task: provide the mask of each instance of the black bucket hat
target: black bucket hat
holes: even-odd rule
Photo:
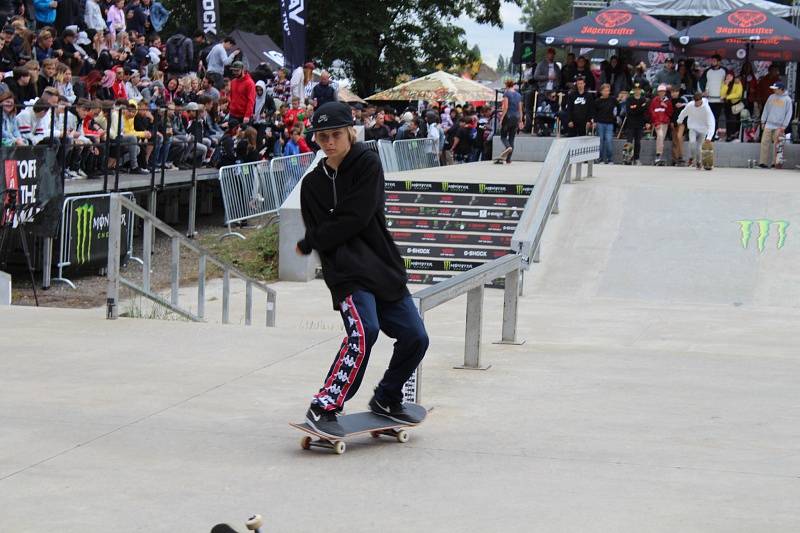
[[[313,132],[348,127],[353,125],[352,113],[349,105],[341,102],[329,102],[320,106],[315,112],[311,120],[311,127],[306,131]]]

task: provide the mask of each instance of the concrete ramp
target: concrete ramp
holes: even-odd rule
[[[800,173],[742,169],[717,169],[708,173],[685,168],[606,166],[596,166],[597,178],[565,188],[561,203],[563,216],[553,218],[542,248],[543,259],[533,276],[533,293],[560,297],[607,298],[664,303],[692,303],[757,306],[797,307],[800,302],[800,212]],[[743,239],[742,224],[747,230]]]

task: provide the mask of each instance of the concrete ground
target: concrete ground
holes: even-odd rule
[[[426,423],[412,432],[409,444],[354,438],[344,456],[299,449],[300,434],[286,424],[299,419],[340,341],[340,326],[322,282],[278,284],[278,328],[131,320],[105,321],[99,311],[0,308],[5,340],[0,365],[0,521],[3,531],[205,531],[220,521],[240,526],[250,512],[264,514],[268,531],[705,531],[797,531],[800,526],[800,436],[798,300],[800,242],[790,224],[784,247],[777,249],[775,228],[759,253],[755,236],[743,247],[738,219],[800,220],[800,183],[792,172],[597,167],[594,179],[564,187],[560,213],[546,230],[540,262],[526,277],[519,324],[520,347],[488,344],[499,335],[502,292],[486,291],[483,357],[489,371],[454,370],[463,355],[464,299],[458,299],[425,315],[432,342],[423,370],[423,403],[432,411]],[[362,409],[391,352],[391,341],[380,339],[364,384],[349,410]]]

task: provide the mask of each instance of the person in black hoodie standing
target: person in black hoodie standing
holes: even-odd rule
[[[384,178],[378,154],[356,142],[349,105],[338,102],[329,102],[319,107],[313,115],[310,129],[326,156],[303,180],[301,187],[301,212],[306,228],[305,236],[296,245],[296,253],[306,255],[315,250],[319,253],[325,282],[331,292],[334,309],[341,313],[346,334],[322,387],[314,396],[306,415],[306,421],[319,432],[335,437],[345,435],[337,417],[345,402],[357,392],[364,374],[372,347],[381,331],[396,340],[390,363],[369,404],[370,411],[396,421],[413,424],[421,421],[403,406],[402,387],[420,363],[428,347],[428,336],[406,286],[407,278],[403,260],[387,228],[384,212]]]
[[[617,100],[611,96],[611,84],[605,83],[600,86],[600,97],[594,100],[592,114],[593,120],[597,126],[598,132],[600,139],[600,158],[595,162],[599,163],[612,164],[613,160],[613,147],[614,127],[616,122],[617,108]]]
[[[643,95],[641,84],[637,82],[634,85],[633,92],[628,98],[626,102],[626,138],[628,143],[633,143],[634,147],[633,158],[633,163],[637,165],[639,164],[641,141],[646,120],[646,115],[648,104],[647,98]]]
[[[584,76],[578,76],[575,83],[577,88],[569,93],[567,103],[567,117],[570,136],[582,136],[586,135],[591,122],[591,114],[593,107],[593,96],[586,91],[586,82]]]

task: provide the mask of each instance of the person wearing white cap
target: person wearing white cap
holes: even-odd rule
[[[667,87],[664,83],[657,87],[657,94],[651,101],[648,108],[649,118],[656,135],[656,154],[655,165],[659,166],[664,164],[662,157],[666,136],[669,126],[673,108],[671,100],[667,95]]]

